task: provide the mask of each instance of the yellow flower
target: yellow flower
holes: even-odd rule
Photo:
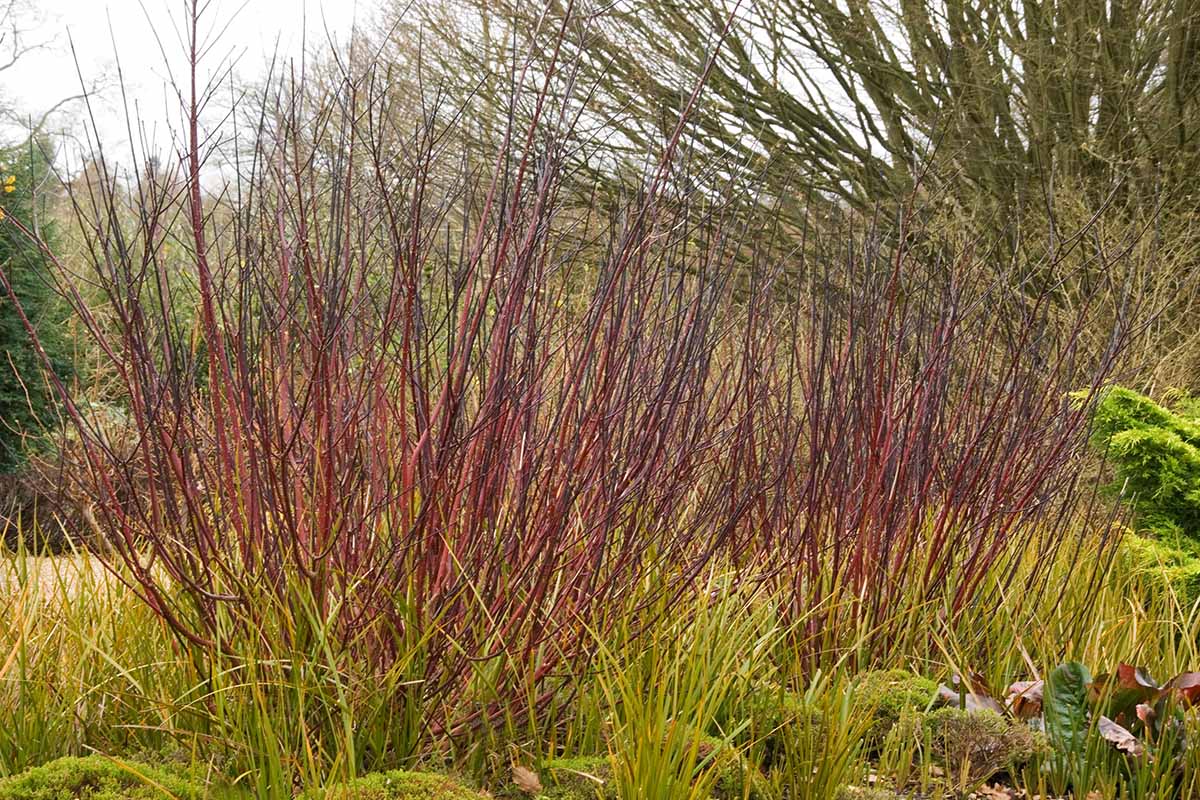
[[[1,220],[2,222],[6,215],[4,210],[1,206],[0,209],[0,222]]]
[[[16,180],[16,175],[9,175],[4,181],[3,188],[5,193],[9,193],[14,192]]]

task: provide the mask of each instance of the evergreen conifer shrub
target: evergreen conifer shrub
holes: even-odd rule
[[[1106,390],[1096,407],[1092,440],[1115,466],[1116,478],[1110,488],[1122,491],[1132,504],[1139,528],[1175,545],[1200,545],[1200,404],[1193,398],[1177,395],[1162,405],[1126,387],[1115,386]]]
[[[0,474],[13,473],[22,465],[28,442],[37,438],[54,411],[55,396],[45,379],[44,368],[7,290],[0,284]],[[0,263],[11,282],[12,292],[33,325],[56,373],[64,380],[70,372],[68,340],[64,333],[65,308],[58,298],[48,273],[49,263],[36,244],[0,218]],[[40,201],[38,187],[46,185],[50,167],[42,148],[35,142],[16,148],[0,148],[0,211],[4,218],[12,216],[31,226],[35,217],[45,217],[45,210],[37,207]],[[39,218],[38,230],[43,240],[53,245],[55,233],[51,222]]]

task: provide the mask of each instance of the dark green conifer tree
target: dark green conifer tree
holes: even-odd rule
[[[51,279],[50,266],[42,251],[8,222],[16,217],[29,227],[37,217],[39,235],[53,246],[55,235],[53,224],[46,217],[44,204],[50,166],[44,151],[37,141],[18,147],[0,148],[0,206],[6,219],[0,221],[0,267],[6,275],[18,302],[36,329],[57,376],[66,380],[71,370],[69,341],[64,331],[65,310]],[[53,421],[56,395],[48,382],[43,362],[23,325],[12,298],[0,282],[0,474],[16,471],[23,462],[29,446],[36,444],[46,426]]]

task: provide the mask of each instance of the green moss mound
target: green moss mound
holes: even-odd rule
[[[943,708],[928,714],[924,720],[935,759],[952,775],[962,775],[965,766],[968,778],[973,782],[981,782],[1000,772],[1010,771],[1028,762],[1045,747],[1028,726],[1021,723],[1012,723],[997,713],[989,711],[967,711],[951,708]]]
[[[465,785],[448,776],[436,773],[404,771],[391,771],[369,774],[349,783],[307,793],[306,797],[323,800],[487,800],[488,796]]]
[[[750,764],[735,747],[713,737],[703,737],[698,748],[698,755],[705,768],[716,769],[716,779],[712,791],[713,800],[740,800],[747,797],[753,800],[759,797],[758,787],[761,776],[757,768]]]
[[[855,786],[853,787],[844,787],[837,796],[837,800],[896,800],[899,796],[895,791],[873,788],[859,787]]]
[[[544,790],[537,796],[537,800],[619,800],[610,760],[603,756],[553,759],[544,764],[539,776]],[[714,738],[706,737],[698,744],[698,757],[705,769],[716,769],[716,777],[711,796],[715,800],[739,800],[759,797],[757,770],[743,759],[737,749]]]
[[[933,681],[899,669],[864,672],[855,683],[852,715],[868,715],[871,721],[864,736],[864,742],[868,750],[874,750],[881,746],[886,737],[905,711],[926,711],[936,703],[938,685]]]
[[[820,729],[824,727],[825,721],[820,710],[812,707],[801,694],[774,685],[756,690],[748,700],[747,707],[749,722],[748,734],[750,739],[764,743],[764,759],[769,766],[783,751],[783,737],[794,734],[799,729],[815,728]]]
[[[198,800],[208,795],[201,785],[158,768],[136,762],[119,761],[99,756],[63,758],[6,779],[0,779],[0,800],[159,800],[170,797],[179,800]]]
[[[593,800],[598,797],[608,800],[618,800],[611,764],[606,756],[553,759],[545,763],[540,776],[544,791],[538,796],[539,800]]]

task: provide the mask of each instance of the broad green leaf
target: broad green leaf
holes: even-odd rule
[[[1055,751],[1072,762],[1084,753],[1088,728],[1088,685],[1091,681],[1090,674],[1085,666],[1077,662],[1065,662],[1052,671],[1046,682],[1044,701],[1044,712],[1046,732]]]

